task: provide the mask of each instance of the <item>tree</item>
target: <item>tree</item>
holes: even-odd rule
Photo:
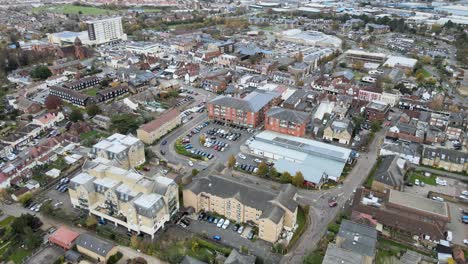
[[[233,168],[235,166],[236,160],[236,159],[234,155],[230,155],[228,159],[228,166],[229,168]]]
[[[362,70],[364,66],[364,63],[362,61],[358,61],[353,64],[353,68],[357,70]]]
[[[295,175],[292,180],[292,184],[298,187],[299,187],[303,186],[304,182],[304,178],[301,172],[299,170]]]
[[[27,226],[25,226],[24,229],[24,241],[27,248],[31,250],[36,248],[40,246],[42,241],[41,237],[38,233],[34,233],[34,232],[31,227]]]
[[[192,177],[196,176],[199,172],[197,169],[192,169],[191,173]]]
[[[268,165],[266,163],[262,161],[258,166],[258,169],[256,174],[259,176],[265,176],[268,172]]]
[[[145,154],[146,160],[150,160],[157,157],[153,150],[151,148],[147,147],[145,149]]]
[[[426,55],[421,58],[421,63],[426,64],[426,65],[431,63],[432,62],[432,58],[430,56]]]
[[[111,119],[111,130],[115,131],[122,134],[134,133],[138,128],[140,124],[140,122],[134,115],[125,113],[124,114],[120,114],[114,115]]]
[[[292,179],[292,177],[290,173],[288,172],[283,172],[280,177],[280,180],[284,183],[291,183]]]
[[[269,173],[270,177],[278,177],[278,173],[275,167],[271,167],[269,170]]]
[[[69,116],[69,120],[73,122],[77,122],[78,121],[83,120],[83,116],[82,112],[78,109],[73,109]]]
[[[138,236],[134,235],[133,234],[130,240],[130,247],[134,249],[138,249],[140,244],[140,240],[139,240]]]
[[[381,128],[382,122],[380,121],[372,121],[371,124],[371,131],[375,133],[376,132],[378,132]]]
[[[52,73],[47,66],[41,65],[36,67],[30,72],[31,77],[34,79],[40,80],[44,80],[52,76]]]
[[[45,100],[44,104],[48,110],[56,110],[60,108],[63,105],[63,101],[58,97],[57,96],[49,95]]]
[[[199,141],[201,145],[204,145],[206,143],[206,139],[205,135],[200,135],[199,137]]]
[[[424,81],[424,77],[425,78],[423,73],[422,72],[418,72],[416,75],[416,79],[418,83],[420,83]]]
[[[86,107],[86,111],[89,116],[93,116],[97,115],[101,113],[101,109],[96,104],[92,104]]]
[[[96,225],[97,227],[98,222],[95,216],[89,215],[86,220],[85,223],[85,224],[87,228],[91,228],[91,229],[95,227]]]
[[[26,205],[30,203],[32,199],[32,194],[29,192],[28,192],[24,194],[19,197],[19,201],[22,205]]]
[[[9,195],[7,190],[5,188],[1,188],[3,189],[0,189],[0,202],[3,203],[5,201],[9,199],[10,195]]]

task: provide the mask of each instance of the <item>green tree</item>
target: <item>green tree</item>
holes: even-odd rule
[[[134,115],[125,113],[124,114],[120,114],[114,115],[111,119],[111,130],[115,131],[122,134],[134,133],[138,128],[140,124],[140,122]]]
[[[89,215],[86,220],[85,223],[86,227],[91,229],[97,226],[98,222],[95,216]]]
[[[36,66],[30,73],[30,76],[34,79],[40,80],[44,80],[52,76],[52,73],[47,66],[41,65],[40,66]]]
[[[200,135],[199,137],[199,141],[201,145],[204,145],[206,143],[206,139],[205,135]]]
[[[283,172],[280,177],[280,180],[284,183],[291,183],[292,179],[292,177],[290,173],[288,172]]]
[[[83,120],[83,116],[82,112],[78,109],[73,109],[69,116],[69,120],[73,122],[77,122],[78,121]]]
[[[258,169],[256,174],[259,176],[265,176],[268,172],[268,165],[266,163],[262,161],[258,166]]]
[[[139,239],[136,235],[132,235],[131,239],[130,240],[130,247],[134,249],[138,249],[140,245],[140,241]]]
[[[304,178],[301,172],[299,170],[295,175],[292,180],[292,184],[298,187],[302,187],[304,183]]]
[[[233,168],[235,166],[236,160],[236,159],[234,155],[230,155],[228,159],[228,166],[229,168]]]
[[[40,246],[42,241],[41,236],[37,233],[34,232],[31,227],[27,226],[25,226],[24,229],[24,239],[23,239],[27,248],[31,250],[36,248]]]
[[[270,177],[278,177],[278,173],[275,167],[271,167],[269,170],[269,173]]]
[[[430,56],[426,55],[421,58],[421,63],[428,65],[429,64],[432,62],[432,58]]]
[[[86,107],[86,111],[89,116],[93,116],[97,115],[101,113],[101,110],[98,105],[94,104],[92,104]]]
[[[25,205],[29,203],[32,199],[32,194],[29,192],[28,192],[24,194],[19,197],[19,202],[23,205]]]
[[[416,79],[418,83],[420,83],[424,81],[424,77],[425,78],[423,73],[422,72],[418,72],[416,75]]]
[[[199,172],[197,169],[192,169],[191,174],[193,177],[197,175]]]
[[[371,124],[371,131],[375,133],[379,131],[381,129],[382,123],[381,121],[372,121]]]

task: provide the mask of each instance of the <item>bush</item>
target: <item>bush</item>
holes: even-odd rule
[[[123,255],[119,250],[117,253],[113,255],[108,259],[107,264],[114,264],[118,262],[123,256]]]

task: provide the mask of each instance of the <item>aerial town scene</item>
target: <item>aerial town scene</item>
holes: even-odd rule
[[[468,264],[468,0],[63,0],[0,0],[0,264],[110,263],[115,264]]]

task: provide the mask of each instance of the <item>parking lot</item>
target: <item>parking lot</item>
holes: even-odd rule
[[[269,243],[260,239],[253,238],[252,241],[246,237],[252,232],[252,227],[243,224],[244,229],[241,234],[234,230],[234,224],[230,224],[226,229],[217,226],[214,222],[210,222],[206,220],[198,220],[198,216],[196,214],[190,218],[191,220],[189,225],[184,227],[188,230],[194,233],[205,235],[212,239],[216,236],[216,241],[219,237],[219,242],[228,246],[238,249],[242,246],[248,249],[252,253],[260,257],[264,260],[264,263],[279,263],[280,255],[272,253],[271,250],[272,245]]]
[[[438,177],[442,180],[445,180],[447,186],[439,185],[431,185],[427,184],[423,187],[414,185],[416,186],[411,187],[405,186],[405,192],[416,194],[422,196],[427,197],[429,191],[446,194],[447,195],[458,197],[463,190],[468,190],[468,186],[464,183],[454,179]],[[447,225],[448,230],[452,231],[453,237],[452,243],[456,244],[463,245],[463,240],[468,238],[468,225],[461,222],[462,210],[468,210],[468,204],[464,204],[451,202],[446,201],[449,207],[450,216],[452,221]]]
[[[240,151],[240,146],[249,138],[253,135],[253,130],[231,125],[224,124],[217,121],[208,121],[200,124],[196,127],[188,132],[183,138],[184,147],[193,154],[202,156],[210,161],[217,161],[224,164],[228,159],[230,155],[237,155]],[[199,139],[203,135],[204,139],[204,143]]]

